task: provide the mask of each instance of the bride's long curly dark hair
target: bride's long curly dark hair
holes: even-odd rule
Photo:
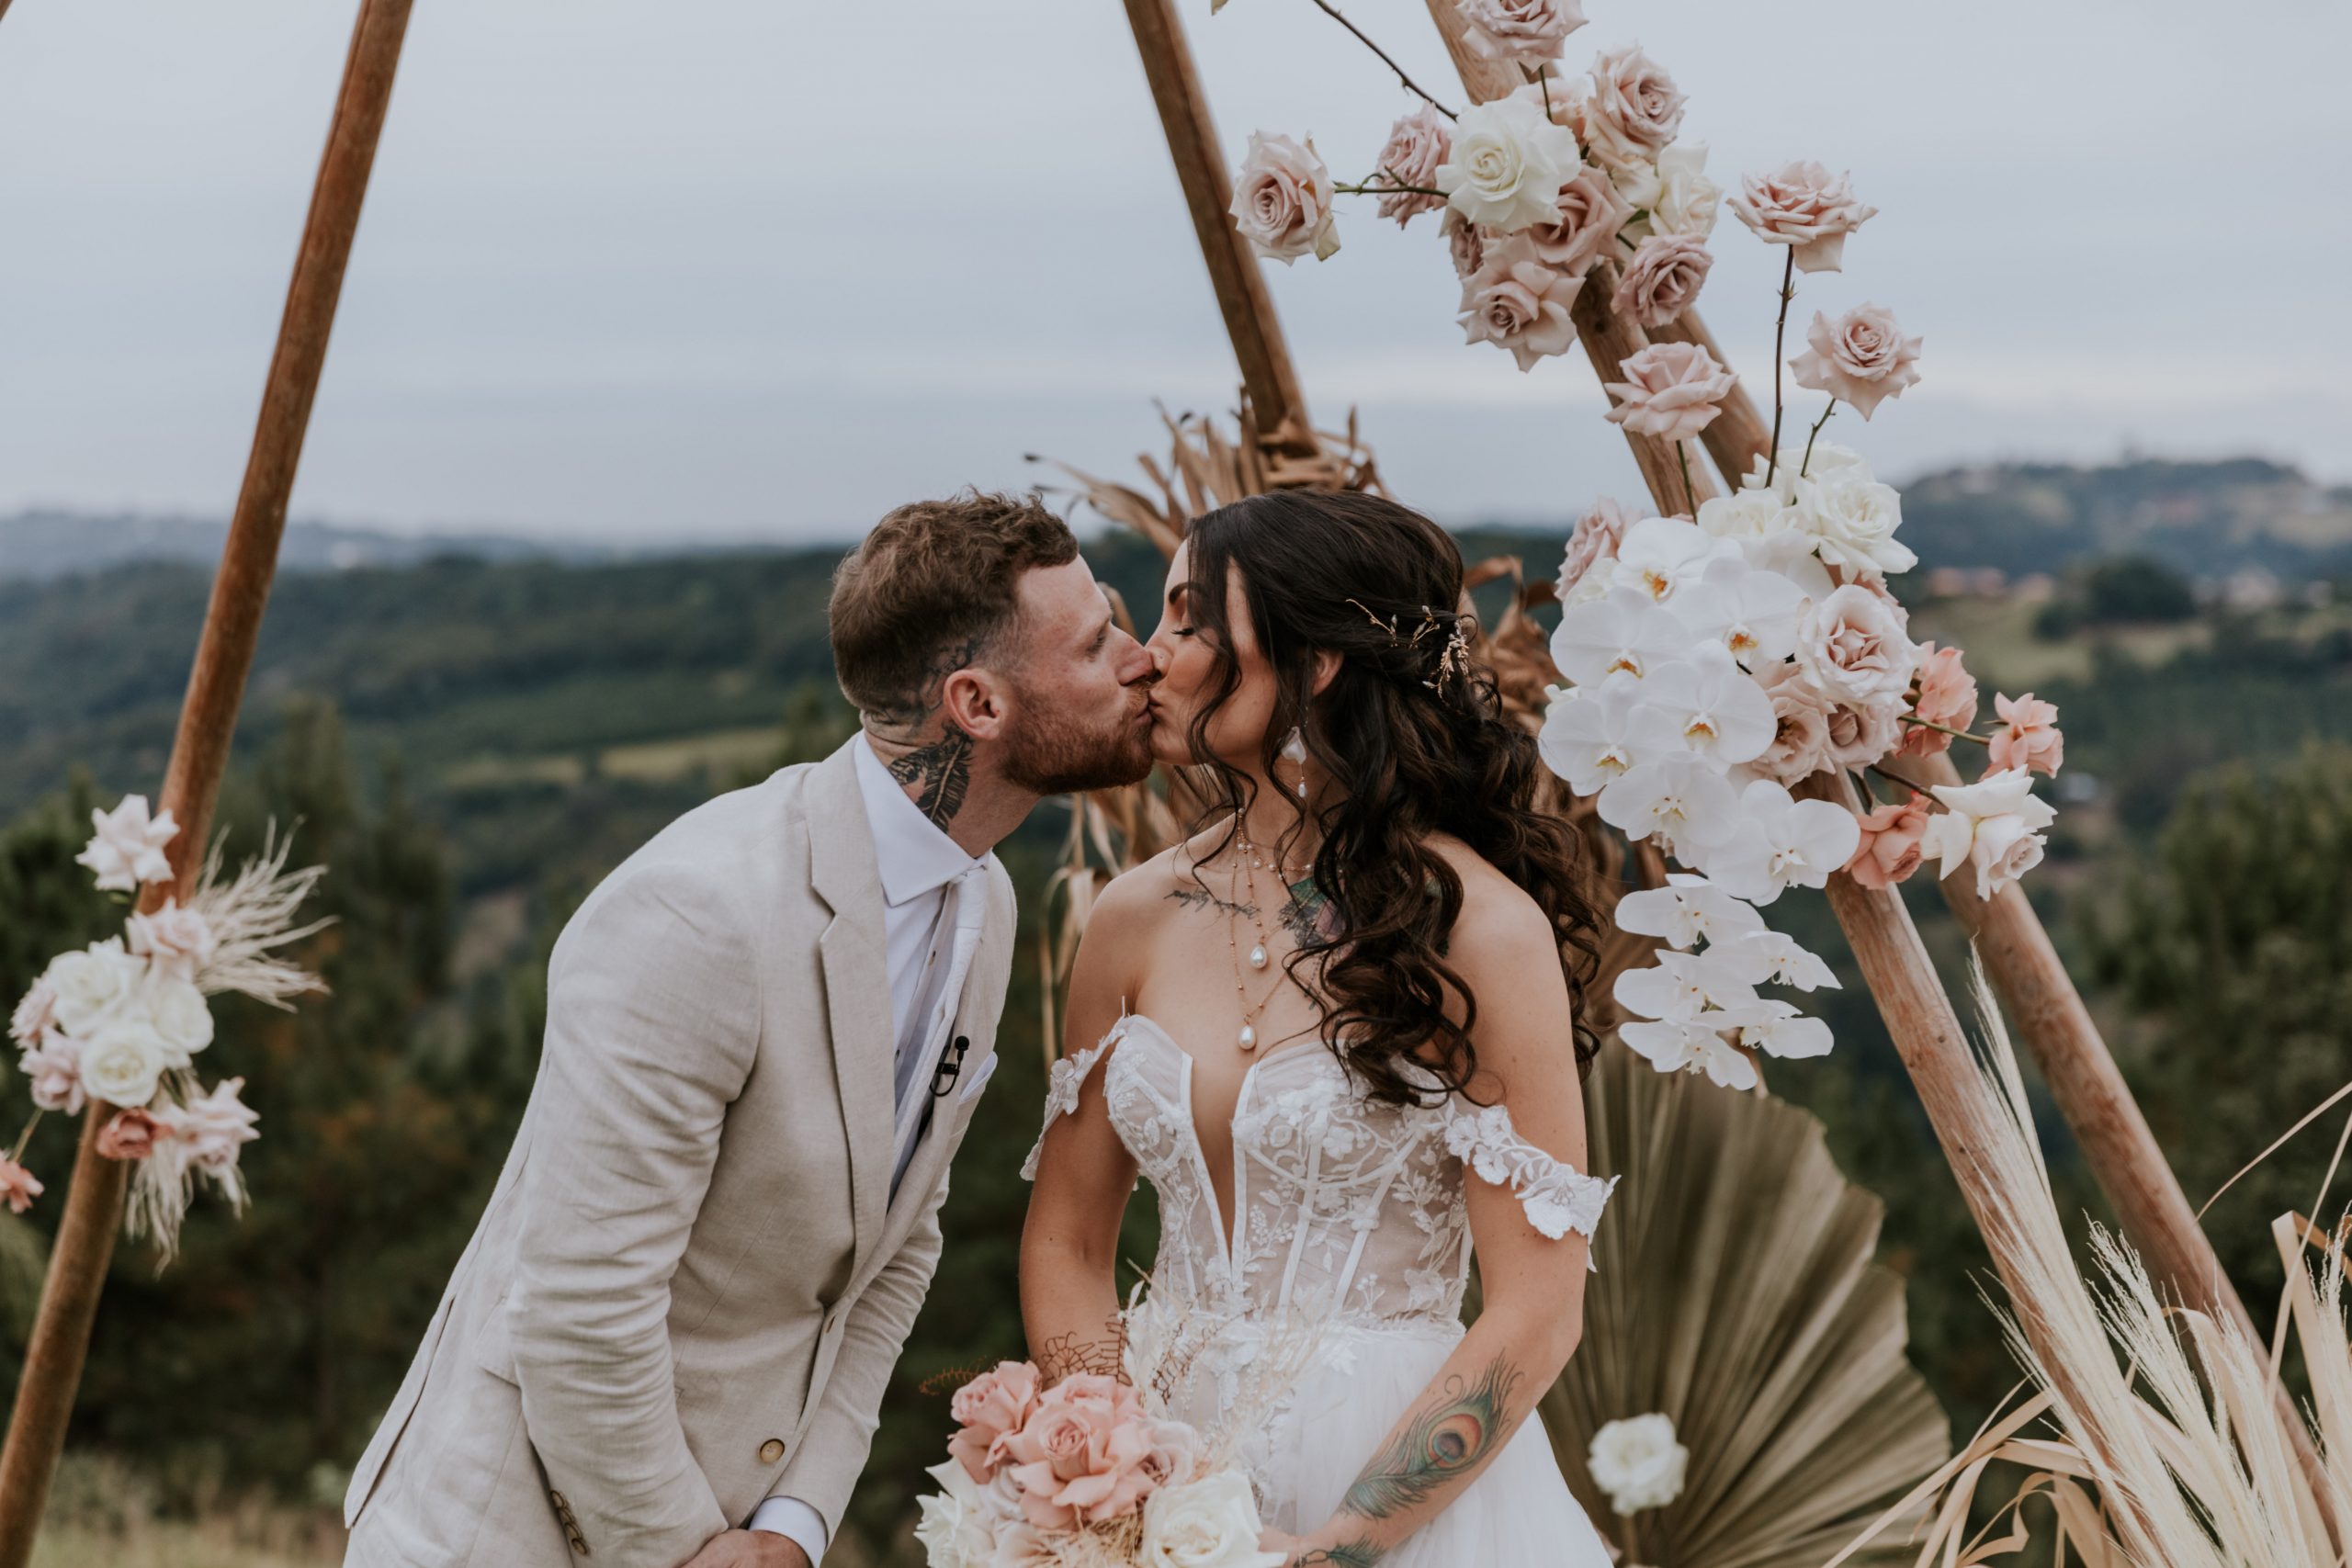
[[[1437,524],[1402,505],[1367,493],[1289,491],[1257,495],[1202,515],[1189,528],[1188,614],[1216,658],[1215,682],[1189,730],[1193,755],[1208,759],[1207,728],[1241,681],[1229,634],[1228,564],[1238,564],[1256,640],[1272,665],[1277,693],[1261,761],[1269,778],[1288,731],[1300,727],[1314,768],[1336,782],[1335,802],[1320,811],[1313,879],[1331,912],[1322,937],[1288,961],[1323,1007],[1322,1036],[1377,1099],[1402,1104],[1426,1101],[1428,1069],[1452,1092],[1464,1090],[1476,1074],[1476,999],[1448,962],[1448,941],[1464,899],[1461,877],[1428,842],[1434,833],[1456,837],[1532,897],[1554,927],[1576,1018],[1574,1050],[1582,1073],[1598,1045],[1585,1020],[1585,985],[1596,968],[1598,924],[1576,829],[1533,805],[1540,763],[1533,737],[1504,716],[1492,671],[1448,652],[1465,608],[1460,550]],[[1248,810],[1257,784],[1243,771],[1212,761],[1202,822]],[[1322,694],[1313,692],[1317,652],[1340,654],[1338,670]],[[1283,792],[1304,828],[1308,807]]]

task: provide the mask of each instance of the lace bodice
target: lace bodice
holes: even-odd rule
[[[1082,1083],[1107,1058],[1103,1088],[1113,1126],[1159,1194],[1161,1238],[1151,1290],[1161,1304],[1196,1306],[1221,1315],[1301,1317],[1385,1325],[1415,1321],[1457,1323],[1470,1259],[1464,1173],[1510,1189],[1544,1236],[1591,1235],[1613,1185],[1579,1173],[1519,1137],[1504,1107],[1476,1108],[1457,1097],[1420,1108],[1370,1100],[1319,1042],[1286,1046],[1253,1063],[1243,1079],[1232,1122],[1234,1220],[1229,1246],[1192,1110],[1193,1058],[1148,1018],[1128,1015],[1097,1045],[1053,1066],[1045,1123],[1076,1110]],[[1034,1180],[1038,1151],[1033,1150],[1022,1174]]]

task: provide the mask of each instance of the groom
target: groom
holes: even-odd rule
[[[824,1551],[864,1464],[885,1385],[934,1271],[948,1166],[990,1071],[1014,929],[1011,883],[989,851],[1046,795],[1136,782],[1147,773],[1150,657],[1117,626],[1067,525],[1032,501],[968,493],[893,511],[839,569],[829,610],[837,678],[863,715],[863,731],[825,761],[786,769],[687,813],[628,858],[581,905],[552,951],[542,1063],[514,1146],[484,1214],[347,1493],[348,1568],[805,1568]]]

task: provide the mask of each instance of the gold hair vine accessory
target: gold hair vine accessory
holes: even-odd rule
[[[1448,680],[1467,676],[1470,657],[1466,630],[1466,617],[1455,613],[1439,660],[1435,678],[1421,682],[1432,690],[1440,690]],[[1409,637],[1402,634],[1396,616],[1383,618],[1363,603],[1351,597],[1346,602],[1361,610],[1376,627],[1387,633],[1393,645],[1418,649],[1427,636],[1442,628],[1433,607],[1422,605],[1422,621]]]

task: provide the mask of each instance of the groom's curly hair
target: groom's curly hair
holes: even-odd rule
[[[945,677],[982,658],[1017,626],[1019,580],[1030,569],[1065,565],[1080,553],[1074,533],[1033,493],[1020,497],[967,489],[948,499],[914,502],[890,511],[836,570],[829,607],[830,633],[838,682],[848,698],[871,720],[896,727],[916,727],[931,717]]]
[[[1455,543],[1436,523],[1396,502],[1366,493],[1288,491],[1261,494],[1208,513],[1192,523],[1186,605],[1217,660],[1208,699],[1193,715],[1189,732],[1194,757],[1209,760],[1203,825],[1226,811],[1238,823],[1255,788],[1251,777],[1212,758],[1207,729],[1241,682],[1229,635],[1230,617],[1247,615],[1273,671],[1276,698],[1261,760],[1270,778],[1283,738],[1297,725],[1315,765],[1342,787],[1321,814],[1312,879],[1336,921],[1287,963],[1323,1005],[1323,1039],[1379,1100],[1424,1103],[1429,1068],[1449,1092],[1464,1090],[1476,1076],[1477,1000],[1448,961],[1448,942],[1465,896],[1461,878],[1430,840],[1452,834],[1531,896],[1552,926],[1575,1014],[1573,1050],[1579,1072],[1589,1065],[1598,1044],[1587,1020],[1586,986],[1596,970],[1600,920],[1580,832],[1535,803],[1541,765],[1534,738],[1503,713],[1493,671],[1468,657],[1464,563]],[[1338,652],[1340,666],[1321,694],[1315,691],[1317,652]],[[1244,603],[1228,602],[1228,565],[1238,565]],[[1283,794],[1304,824],[1306,807]]]

